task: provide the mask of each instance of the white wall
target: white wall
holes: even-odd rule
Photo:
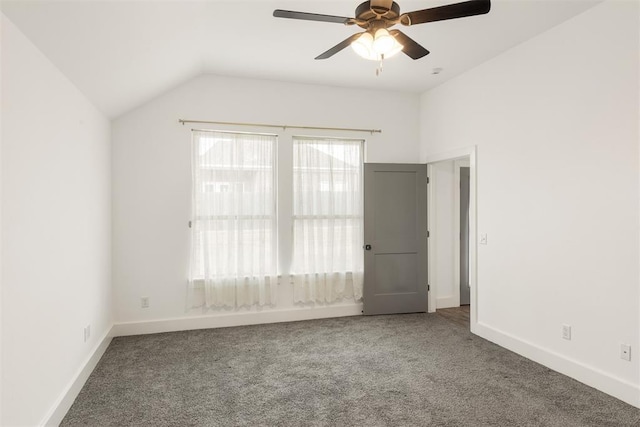
[[[2,269],[2,261],[3,257],[2,252],[2,199],[2,175],[3,177],[2,168],[2,123],[1,104],[0,107],[0,423],[3,418],[3,392],[1,384],[4,384],[3,369],[3,343],[2,332],[3,328],[2,323],[3,316],[2,313],[3,289],[2,280],[3,276]],[[2,81],[3,70],[2,63],[3,65],[2,44],[0,41],[0,82]],[[0,36],[3,30],[4,19],[0,19]],[[0,83],[0,100],[3,99],[2,88],[2,84]]]
[[[430,174],[431,189],[434,193],[431,200],[432,206],[430,222],[431,240],[433,251],[430,276],[430,282],[435,293],[436,309],[459,306],[459,294],[456,302],[456,283],[454,247],[455,231],[454,220],[456,216],[454,210],[455,203],[454,198],[454,188],[456,180],[453,160],[433,163]]]
[[[1,39],[2,55],[2,141],[1,178],[2,294],[2,425],[36,425],[49,419],[82,367],[111,327],[110,251],[110,122],[90,104],[85,98],[3,15]],[[92,337],[85,343],[83,337],[84,326],[90,324]]]
[[[477,144],[477,195],[478,233],[488,233],[488,246],[478,246],[478,322],[477,333],[634,404],[640,406],[639,273],[638,51],[638,2],[607,1],[423,95],[421,102],[422,157]],[[620,343],[632,344],[633,362],[620,360]],[[573,340],[561,339],[561,324],[573,325]]]
[[[178,118],[188,119],[354,128],[382,128],[382,134],[262,129],[280,134],[280,142],[286,144],[293,135],[327,134],[366,138],[366,158],[368,162],[416,162],[419,156],[418,139],[418,120],[419,96],[388,92],[378,92],[204,75],[115,120],[113,124],[113,251],[116,322],[135,322],[203,315],[199,310],[186,312],[186,282],[189,250],[190,188],[190,128],[229,128],[224,126],[200,124],[181,126]],[[278,309],[292,308],[291,286],[285,284],[280,286]],[[290,167],[291,155],[279,157],[279,168]],[[140,309],[140,296],[149,296],[149,309]],[[234,311],[223,310],[206,314],[228,314]],[[250,131],[261,129],[236,127],[231,129]],[[207,323],[214,327],[220,323]],[[117,333],[128,333],[121,329]]]

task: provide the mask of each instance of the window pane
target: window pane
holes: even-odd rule
[[[361,199],[355,196],[361,194],[362,155],[361,153],[362,141],[322,140],[302,140],[294,140],[294,216],[321,215],[361,215]]]
[[[362,219],[358,217],[353,219],[336,219],[332,218],[322,219],[294,219],[294,244],[296,252],[294,256],[298,261],[295,266],[295,273],[334,273],[358,271],[359,262],[362,255],[362,246],[360,237],[362,233]],[[305,257],[308,261],[304,262]]]

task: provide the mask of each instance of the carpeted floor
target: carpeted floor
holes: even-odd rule
[[[465,327],[433,314],[402,315],[344,318],[115,338],[63,421],[62,426],[464,426],[640,426],[640,411],[624,403],[470,334]]]

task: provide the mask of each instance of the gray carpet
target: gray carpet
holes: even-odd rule
[[[463,327],[432,313],[386,316],[344,318],[115,338],[63,421],[62,426],[325,426],[640,426],[640,410],[519,356],[471,334]]]

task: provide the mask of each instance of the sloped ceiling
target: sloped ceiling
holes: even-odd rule
[[[480,16],[430,23],[402,29],[432,53],[416,62],[402,54],[385,61],[383,74],[375,76],[376,63],[359,58],[351,49],[346,49],[328,60],[317,61],[313,58],[360,29],[337,24],[272,18],[272,11],[277,8],[352,17],[359,1],[155,1],[151,0],[123,1],[62,0],[58,1],[6,0],[0,4],[4,14],[108,117],[116,117],[181,83],[203,73],[349,87],[380,89],[421,93],[568,19],[597,4],[598,0],[493,0],[490,14]],[[427,0],[399,0],[402,12],[448,4],[456,1]],[[432,73],[434,68],[443,68],[438,75]]]

